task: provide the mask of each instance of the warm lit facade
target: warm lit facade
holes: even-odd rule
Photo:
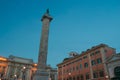
[[[4,73],[5,75],[7,70],[8,64],[7,58],[0,56],[0,77],[2,77],[4,76]]]
[[[12,80],[16,78],[18,80],[33,80],[33,75],[34,77],[35,72],[37,69],[37,64],[33,62],[33,60],[32,59],[28,59],[24,58],[11,55],[11,56],[8,57],[10,58],[1,57],[0,55],[0,80],[1,78],[5,78],[11,80]],[[53,80],[57,80],[57,71],[56,67],[55,69],[50,67],[49,65],[47,68],[49,73],[49,77]]]
[[[100,45],[92,47],[91,49],[87,49],[87,51],[85,51],[78,55],[76,55],[73,57],[67,58],[63,60],[63,62],[57,65],[58,67],[58,80],[109,80],[108,77],[108,73],[105,62],[107,60],[105,59],[111,56],[111,55],[116,54],[116,53],[115,49],[108,46],[104,44],[100,44]]]

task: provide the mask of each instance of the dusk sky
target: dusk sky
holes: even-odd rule
[[[0,56],[8,57],[10,55],[33,59],[36,63],[38,59],[38,54],[40,41],[41,31],[42,25],[41,18],[44,13],[45,13],[48,7],[50,11],[50,15],[54,18],[53,19],[50,25],[49,40],[48,55],[48,59],[47,64],[49,64],[53,67],[56,67],[57,64],[61,62],[66,57],[68,57],[68,53],[72,51],[74,51],[80,53],[94,46],[98,45],[102,43],[109,45],[111,47],[115,48],[117,53],[119,53],[120,51],[120,0],[0,0]]]

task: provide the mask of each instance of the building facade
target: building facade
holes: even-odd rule
[[[8,64],[8,60],[4,57],[0,56],[0,78],[4,77],[5,73],[6,75]]]
[[[5,79],[3,78],[10,80],[15,80],[13,79],[20,80],[33,80],[33,78],[37,69],[37,64],[33,62],[33,61],[32,59],[28,59],[24,58],[11,55],[10,54],[9,58],[7,58],[0,56],[0,79]],[[53,80],[57,80],[57,69],[51,68],[49,65],[47,68],[49,73],[49,77]]]
[[[57,65],[58,67],[58,80],[109,80],[108,75],[109,75],[107,70],[106,63],[105,64],[106,59],[110,57],[111,55],[116,54],[116,52],[114,48],[109,47],[109,46],[104,44],[100,44],[100,45],[92,47],[91,49],[87,49],[87,50],[82,52],[81,54],[77,55],[73,55],[74,57],[67,58],[63,60],[64,61]]]
[[[11,79],[13,78],[25,80],[31,80],[32,79],[32,75],[34,71],[32,69],[35,67],[32,59],[28,59],[14,56],[10,55],[12,56],[9,56],[8,61],[8,67],[6,75],[6,78]]]
[[[108,58],[106,62],[108,71],[109,73],[109,78],[112,80],[120,80],[120,53],[113,55],[109,58]]]

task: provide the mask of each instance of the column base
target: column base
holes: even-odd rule
[[[45,70],[37,70],[36,72],[33,80],[48,80],[49,78],[49,73]]]

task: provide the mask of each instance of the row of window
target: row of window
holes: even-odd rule
[[[100,71],[98,72],[93,72],[93,78],[104,77],[104,71]]]
[[[85,56],[82,57],[84,58],[81,58],[72,62],[69,63],[63,66],[64,67],[67,65],[73,64],[73,63],[82,61],[82,59],[84,59],[88,58],[86,54]],[[90,54],[90,56],[94,56],[95,54],[99,54],[101,52],[99,50],[95,52]],[[63,67],[58,67],[61,68]]]
[[[66,73],[67,73],[77,70],[84,68],[89,68],[87,67],[89,66],[87,61],[85,64],[84,62],[84,67],[83,67],[81,63],[79,66],[78,66],[70,68],[66,70],[63,70],[64,75]],[[94,65],[102,63],[102,59],[101,58],[97,58],[99,59],[93,60],[92,59],[91,63],[93,67]],[[61,73],[61,75],[62,75],[62,74]]]
[[[97,58],[99,59],[93,60],[92,59],[91,64],[94,65],[102,63],[102,59],[101,58]]]
[[[65,80],[85,80],[83,79],[88,80],[90,79],[90,74],[88,73],[86,73],[85,76],[81,74],[81,75],[74,77],[69,76],[67,79],[62,79]],[[99,71],[93,72],[93,78],[105,77],[104,76],[104,71],[103,70]]]
[[[99,49],[98,51],[95,52],[90,54],[90,56],[93,56],[100,53]]]
[[[83,67],[81,63],[80,65],[72,68],[66,69],[68,70],[63,70],[64,75],[66,73],[67,73],[71,72],[76,70],[76,71],[80,69],[80,71]],[[101,58],[97,58],[99,59],[93,60],[92,59],[91,64],[94,65],[102,63],[102,59]],[[86,63],[88,62],[84,63],[84,68],[88,68],[88,63]],[[62,76],[62,71],[61,74]]]

